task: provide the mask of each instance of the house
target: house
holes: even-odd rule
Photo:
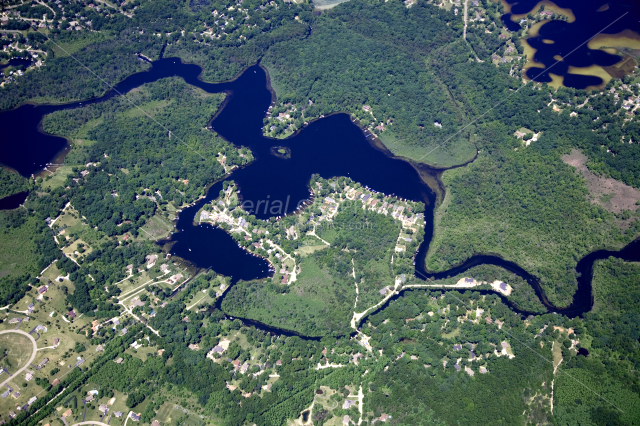
[[[241,366],[240,371],[241,374],[245,374],[249,367],[249,364],[246,362]]]
[[[54,347],[59,345],[60,340],[58,339],[60,338],[54,338],[53,344],[54,342]]]
[[[461,370],[461,366],[460,365],[456,363],[455,365],[454,363],[454,368],[459,372]]]
[[[370,111],[371,109],[371,107],[367,105],[364,105],[363,108],[365,111]]]
[[[350,416],[349,415],[345,415],[342,420],[342,424],[345,425],[349,425],[351,422]]]
[[[77,318],[76,317],[76,313],[73,311],[69,311],[67,314],[67,316],[71,319]]]
[[[3,26],[8,24],[9,20],[10,19],[6,16],[2,16],[4,17],[0,18],[0,25],[4,25]]]
[[[214,347],[211,352],[214,353],[222,353],[224,352],[224,348],[222,346],[218,345]]]
[[[96,347],[96,351],[104,351],[104,349],[103,345],[99,345]]]
[[[343,404],[342,409],[348,409],[352,406],[350,405],[355,405],[357,402],[353,400],[346,399],[344,403]]]
[[[166,281],[170,284],[174,284],[183,278],[183,275],[181,274],[177,274],[172,276]]]
[[[115,413],[114,411],[114,416],[117,418],[121,418],[123,414],[121,411],[116,411]]]
[[[38,397],[34,396],[30,398],[27,403],[28,405],[32,405],[37,399],[37,398]]]
[[[474,281],[474,279],[472,278],[465,277],[464,280],[465,283],[468,284],[472,284]]]
[[[194,350],[199,350],[199,345],[197,344],[189,344],[188,347],[189,349]]]
[[[161,272],[166,273],[170,272],[169,271],[169,269],[168,265],[164,264],[163,263],[160,267]]]
[[[27,372],[25,376],[25,380],[28,381],[32,380],[33,378],[33,374],[31,372]]]
[[[158,256],[156,255],[147,255],[146,258],[147,264],[147,268],[150,268],[154,266],[156,261],[158,258]]]
[[[45,293],[48,289],[49,288],[45,285],[41,286],[38,290],[38,293],[41,294]]]
[[[131,305],[130,306],[131,310],[132,309],[136,307],[143,307],[145,306],[145,302],[144,302],[139,299],[135,299]]]
[[[52,383],[52,386],[54,386],[60,383],[60,381],[57,377]]]
[[[10,410],[9,415],[12,419],[16,418],[16,416],[17,416],[15,412],[11,411]]]
[[[390,289],[390,286],[387,286],[385,287],[379,291],[380,294],[384,296],[384,294],[385,296]]]
[[[154,420],[151,424],[150,426],[160,426],[160,422],[158,420]]]
[[[123,360],[123,359],[124,358],[120,357],[117,359],[113,361],[118,364],[122,364]]]
[[[19,398],[22,395],[17,391],[13,393],[12,396],[15,399]]]
[[[92,402],[94,400],[94,396],[90,394],[90,395],[87,396],[84,400],[87,402]]]
[[[101,413],[106,414],[106,413],[108,410],[108,408],[106,404],[101,404],[98,409]]]
[[[130,414],[130,418],[134,421],[140,421],[141,417],[141,414],[137,414],[132,412]]]
[[[9,320],[9,324],[13,324],[17,323],[21,321],[21,319],[16,317],[17,318],[13,318]]]
[[[481,374],[486,374],[487,372],[487,371],[486,367],[482,366],[481,368],[480,366],[480,370],[479,368]]]

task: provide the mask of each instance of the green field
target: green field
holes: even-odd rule
[[[313,257],[304,257],[301,263],[302,270],[296,282],[290,285],[286,294],[281,294],[277,287],[264,281],[240,282],[229,290],[223,301],[223,309],[231,315],[246,317],[270,324],[315,336],[333,332],[346,332],[351,318],[350,311],[355,300],[355,289],[353,285],[347,287],[345,283],[337,283],[336,279],[326,270],[319,267]]]
[[[0,335],[0,365],[7,367],[11,373],[25,366],[33,351],[33,347],[30,339],[23,335],[10,333],[10,334]]]

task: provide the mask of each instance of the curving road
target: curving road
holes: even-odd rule
[[[4,331],[0,331],[0,335],[11,333],[15,333],[23,335],[27,337],[31,340],[33,347],[33,351],[30,358],[23,367],[18,370],[12,375],[0,384],[0,388],[7,384],[10,381],[15,378],[26,369],[32,363],[35,358],[37,350],[37,345],[35,339],[29,334],[21,330],[6,330]]]
[[[77,423],[76,423],[70,426],[94,425],[99,426],[108,426],[108,424],[106,423],[95,421],[85,421]]]

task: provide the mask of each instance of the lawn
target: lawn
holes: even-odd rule
[[[324,249],[328,247],[324,244],[319,244],[321,245],[308,245],[299,247],[297,250],[302,256],[306,256],[320,250]]]
[[[42,183],[42,187],[46,189],[54,189],[63,186],[68,176],[72,173],[72,168],[75,166],[69,165],[64,165],[56,168],[52,175],[47,176]]]
[[[10,333],[0,337],[0,365],[8,368],[11,373],[25,366],[32,353],[33,349],[30,339],[23,335]]]

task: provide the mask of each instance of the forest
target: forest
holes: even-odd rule
[[[557,390],[558,418],[561,424],[572,424],[573,422],[601,424],[606,421],[610,424],[634,424],[640,416],[640,400],[638,396],[639,388],[634,368],[640,358],[640,313],[638,309],[640,294],[640,264],[627,262],[614,258],[597,262],[594,271],[593,283],[596,303],[592,311],[585,314],[581,329],[593,338],[581,346],[587,350],[588,356],[570,357],[565,368],[567,374],[559,377]],[[604,398],[599,398],[585,388],[575,386],[574,378],[583,381]],[[614,406],[602,399],[614,401]],[[563,347],[563,358],[568,353]]]
[[[45,117],[43,126],[46,131],[74,138],[83,137],[73,148],[65,162],[77,165],[75,172],[82,176],[70,179],[67,193],[73,206],[84,215],[92,226],[97,226],[109,236],[131,233],[135,235],[142,224],[159,210],[165,209],[169,203],[177,208],[202,196],[208,186],[224,174],[224,169],[216,159],[219,152],[228,155],[229,164],[242,164],[247,160],[238,156],[236,148],[204,128],[221,103],[224,95],[205,93],[177,79],[165,79],[142,87],[130,96],[135,104],[141,104],[152,113],[147,117],[121,97],[84,108],[57,112]],[[156,121],[171,123],[172,137],[167,137],[167,131],[156,125]]]

